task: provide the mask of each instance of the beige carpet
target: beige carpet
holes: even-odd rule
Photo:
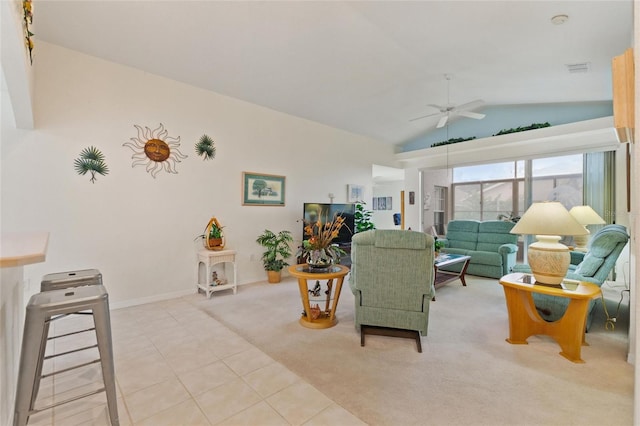
[[[300,327],[298,320],[302,308],[296,281],[290,277],[279,284],[258,283],[239,287],[237,295],[217,293],[208,300],[203,298],[197,302],[198,306],[313,385],[336,402],[367,423],[373,425],[631,425],[633,416],[633,368],[627,361],[628,292],[625,297],[614,332],[605,330],[602,307],[586,340],[591,345],[582,348],[584,364],[574,364],[558,354],[560,346],[545,336],[531,336],[528,346],[507,344],[508,324],[503,291],[497,280],[469,277],[467,288],[454,281],[437,291],[437,301],[432,302],[428,336],[422,337],[423,353],[418,353],[414,340],[379,336],[367,336],[366,347],[360,347],[359,335],[354,328],[353,311],[354,299],[345,281],[337,313],[339,324],[331,329],[315,330]],[[615,314],[621,288],[607,289],[609,312]]]

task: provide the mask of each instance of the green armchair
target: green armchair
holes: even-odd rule
[[[589,282],[601,286],[606,280],[615,265],[618,258],[628,241],[629,236],[625,227],[621,225],[611,224],[603,227],[591,237],[586,253],[579,264],[575,265],[571,264],[566,277],[570,279]],[[541,317],[548,321],[556,321],[564,315],[569,299],[540,294],[533,294],[534,303]],[[588,330],[593,320],[594,308],[599,298],[591,301],[588,311],[586,329]],[[514,272],[531,272],[527,265],[518,265],[518,268],[514,268]]]
[[[364,346],[364,334],[380,334],[415,338],[418,346],[418,351],[421,352],[421,335],[427,335],[429,312],[429,304],[435,293],[433,284],[434,278],[434,240],[432,236],[419,232],[399,230],[371,230],[353,235],[351,250],[352,267],[349,282],[351,290],[355,296],[355,325],[361,336],[361,345]]]

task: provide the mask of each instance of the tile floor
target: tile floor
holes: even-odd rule
[[[121,425],[360,425],[364,423],[283,366],[190,303],[190,296],[161,302],[114,310],[111,314],[119,418]],[[101,393],[43,411],[30,417],[28,425],[109,425],[105,393]],[[43,379],[36,406],[40,407],[100,387],[101,376],[99,363]],[[94,333],[84,333],[54,340],[48,347],[48,352],[59,352],[95,343]],[[97,357],[97,350],[91,349],[44,362],[44,373]],[[58,335],[91,322],[93,317],[75,315],[54,322],[50,331]]]

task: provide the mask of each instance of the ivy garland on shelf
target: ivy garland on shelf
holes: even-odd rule
[[[446,141],[443,141],[432,144],[431,147],[433,147],[451,144],[467,141],[472,140],[477,138],[474,135],[473,137],[465,138],[452,138]]]
[[[551,126],[549,122],[544,122],[546,123],[533,123],[533,124],[529,126],[513,128],[509,129],[504,129],[492,136],[495,136],[513,133],[537,129],[542,128],[549,127]]]
[[[551,126],[549,122],[543,123],[534,123],[529,126],[520,127],[508,129],[504,129],[497,133],[491,136],[496,136],[520,132],[542,128],[549,127]],[[474,135],[473,137],[463,138],[452,138],[448,140],[434,143],[429,147],[435,147],[440,146],[462,142],[477,139]]]

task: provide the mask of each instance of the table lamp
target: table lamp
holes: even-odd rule
[[[557,285],[561,284],[569,268],[570,258],[568,247],[559,242],[562,235],[586,235],[588,232],[584,226],[577,222],[565,207],[559,202],[538,202],[532,204],[509,233],[535,235],[537,240],[528,247],[527,259],[533,275],[537,282],[545,284],[552,284]]]
[[[587,251],[587,247],[590,235],[590,231],[588,230],[587,225],[603,224],[607,223],[588,205],[584,205],[582,206],[574,206],[569,212],[579,223],[585,227],[587,234],[580,236],[574,236],[574,239],[576,246],[575,250],[585,252]]]

